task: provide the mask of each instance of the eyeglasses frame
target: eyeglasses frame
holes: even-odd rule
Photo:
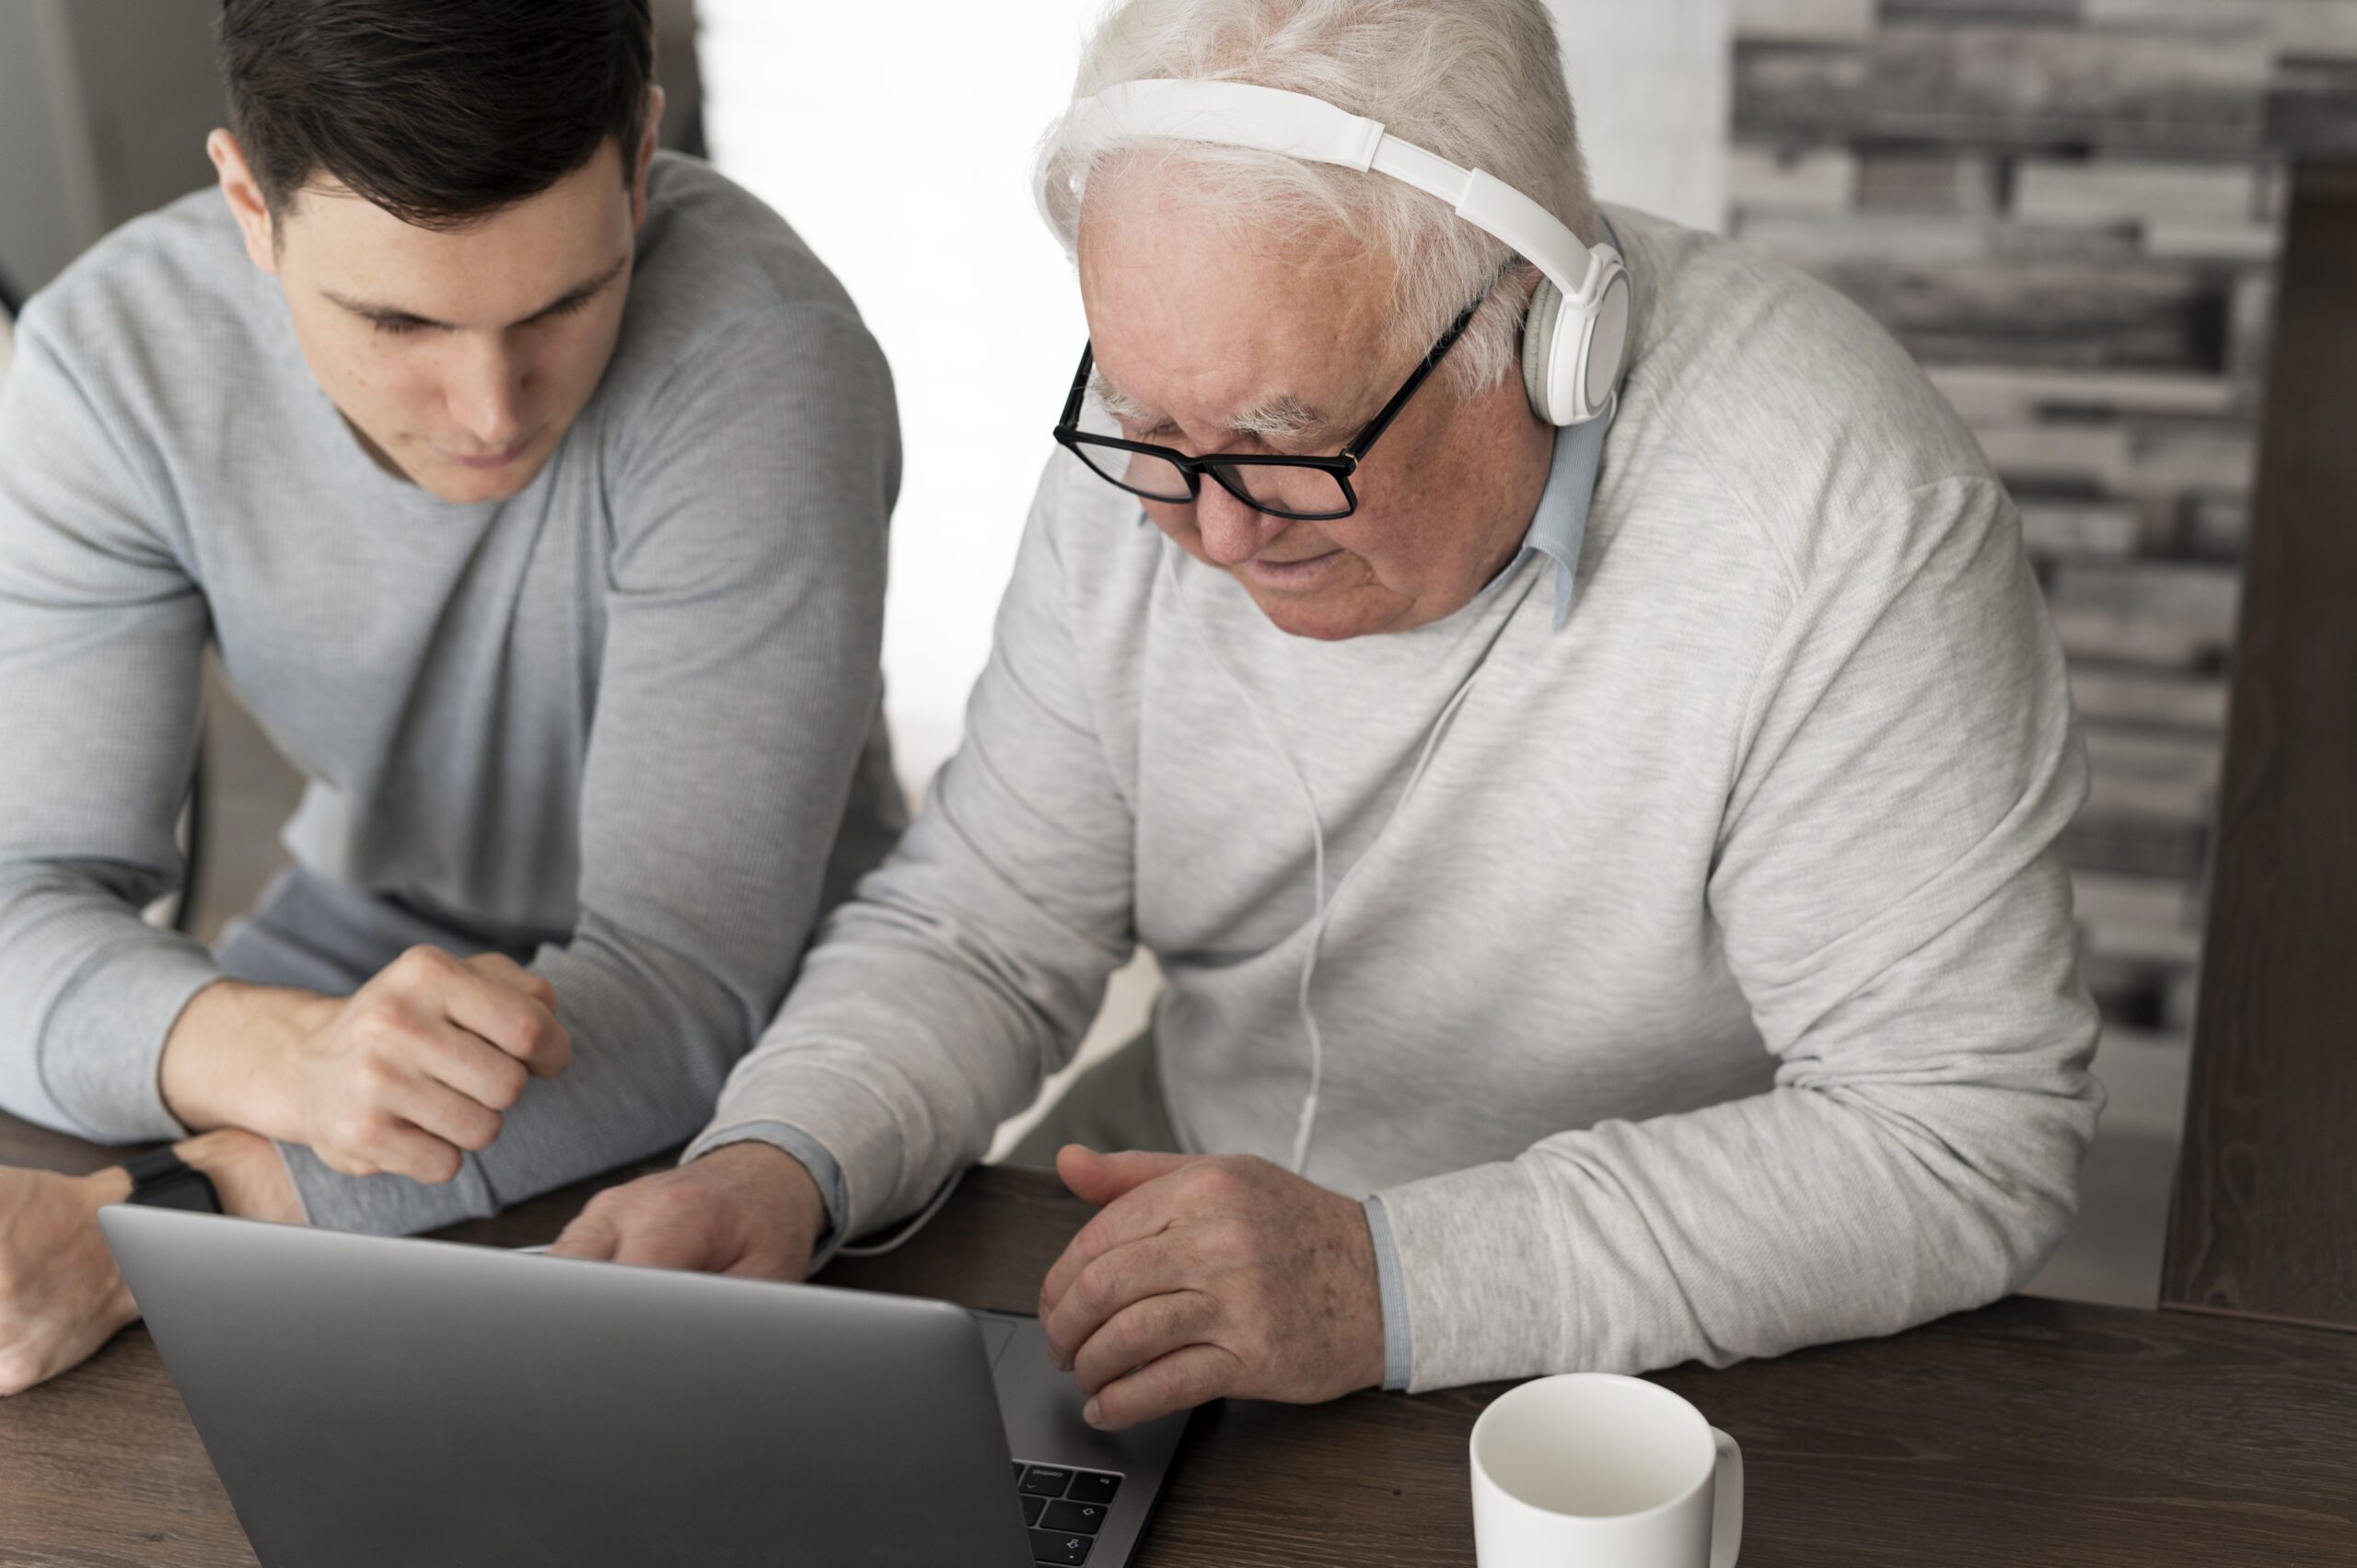
[[[1053,437],[1094,471],[1128,494],[1177,505],[1179,502],[1134,488],[1104,473],[1079,450],[1084,445],[1155,457],[1178,469],[1188,486],[1187,505],[1199,500],[1202,476],[1208,473],[1229,494],[1256,512],[1294,520],[1324,521],[1347,517],[1355,512],[1359,501],[1349,481],[1372,447],[1464,333],[1495,285],[1495,279],[1457,317],[1385,406],[1332,457],[1215,453],[1191,456],[1161,446],[1082,432],[1077,427],[1093,366],[1093,341],[1086,345]],[[1340,512],[1294,513],[1262,505],[1218,470],[1223,467],[1288,467],[1324,471],[1333,476],[1346,504]]]

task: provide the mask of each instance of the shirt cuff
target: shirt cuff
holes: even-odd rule
[[[707,1130],[690,1144],[679,1162],[683,1166],[704,1155],[732,1144],[759,1141],[781,1149],[803,1165],[819,1187],[827,1213],[828,1227],[814,1244],[811,1262],[806,1273],[815,1273],[828,1261],[842,1242],[842,1219],[847,1208],[846,1186],[841,1165],[813,1136],[799,1127],[775,1121],[759,1121]]]
[[[428,1184],[391,1172],[358,1178],[332,1170],[307,1145],[281,1141],[275,1145],[295,1187],[306,1223],[317,1228],[378,1236],[414,1235],[495,1214],[500,1206],[490,1189],[479,1155],[464,1154],[458,1175],[447,1182]]]
[[[1409,1386],[1412,1368],[1411,1336],[1399,1253],[1385,1207],[1380,1197],[1369,1197],[1362,1202],[1376,1257],[1384,1333],[1386,1367],[1384,1388],[1388,1390],[1402,1390]]]
[[[39,1048],[41,1066],[54,1102],[81,1136],[101,1142],[175,1141],[192,1135],[162,1098],[160,1063],[171,1030],[196,994],[224,977],[206,951],[180,939],[125,945],[99,960],[67,990],[52,1010]]]

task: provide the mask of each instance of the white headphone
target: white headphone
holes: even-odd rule
[[[1623,258],[1610,243],[1585,246],[1559,219],[1527,196],[1482,171],[1466,169],[1389,134],[1382,124],[1307,95],[1238,82],[1145,78],[1123,83],[1073,103],[1063,124],[1070,140],[1179,140],[1246,147],[1386,174],[1450,203],[1458,216],[1506,244],[1540,270],[1544,279],[1532,297],[1523,340],[1523,381],[1536,416],[1560,427],[1601,415],[1620,378],[1627,346],[1631,295]],[[1035,194],[1048,215],[1044,162]]]

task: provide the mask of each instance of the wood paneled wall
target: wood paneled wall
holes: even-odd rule
[[[2104,1007],[2116,1124],[2173,1133],[2193,1006],[2253,470],[2290,155],[2357,149],[2357,0],[1741,0],[1736,8],[1730,229],[1800,262],[1861,302],[1914,351],[1976,431],[2014,494],[2071,664],[2093,770],[2093,796],[2069,837],[2089,980]]]

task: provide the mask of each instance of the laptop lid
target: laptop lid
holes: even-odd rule
[[[1033,1562],[980,1325],[961,1307],[903,1297],[528,1256],[449,1243],[366,1237],[116,1204],[99,1221],[263,1568],[367,1568],[760,1564],[766,1568],[1018,1568]]]

